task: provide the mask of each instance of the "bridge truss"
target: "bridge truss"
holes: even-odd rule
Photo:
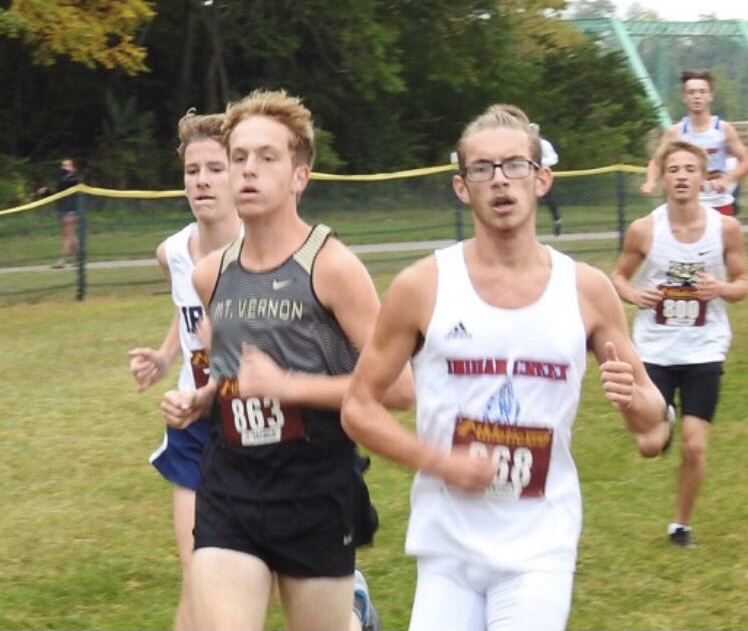
[[[584,32],[609,42],[623,51],[636,78],[641,82],[650,101],[655,107],[660,125],[664,129],[673,123],[662,96],[666,89],[668,65],[667,61],[668,39],[676,37],[712,37],[729,38],[740,43],[746,55],[744,63],[748,63],[748,22],[741,20],[709,20],[693,22],[674,22],[629,20],[623,21],[616,18],[580,18],[572,21]],[[652,39],[657,47],[655,79],[653,79],[638,53],[637,44],[644,39]]]

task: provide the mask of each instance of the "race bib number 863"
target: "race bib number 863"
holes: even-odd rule
[[[240,397],[238,393],[238,385],[235,380],[223,380],[219,386],[219,404],[221,423],[224,437],[228,443],[236,446],[249,447],[279,443],[304,436],[303,420],[299,408],[295,406],[282,406],[279,400],[273,397]]]

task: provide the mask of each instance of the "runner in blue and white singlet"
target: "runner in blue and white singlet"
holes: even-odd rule
[[[713,89],[714,80],[710,71],[699,69],[689,69],[681,72],[682,98],[688,114],[665,130],[657,150],[648,162],[645,181],[640,188],[641,194],[648,195],[653,192],[659,179],[658,154],[669,143],[676,140],[683,140],[702,148],[707,154],[708,164],[700,192],[700,202],[714,208],[726,215],[736,215],[736,206],[733,194],[741,180],[748,172],[748,153],[734,126],[711,113],[711,105],[714,96]],[[733,162],[732,167],[728,166],[729,161]]]
[[[195,264],[208,253],[231,242],[239,234],[241,225],[230,196],[227,171],[228,163],[221,131],[222,115],[197,115],[191,110],[179,120],[178,129],[180,144],[177,151],[182,161],[185,194],[195,221],[162,242],[156,250],[156,258],[166,278],[170,281],[173,312],[171,324],[159,348],[137,347],[129,351],[130,368],[139,390],[147,389],[166,375],[173,362],[182,357],[178,386],[192,393],[207,382],[207,354],[197,334],[197,324],[203,316],[202,303],[195,291],[191,278]],[[208,433],[208,421],[201,421],[186,429],[166,428],[163,443],[151,456],[150,461],[166,480],[172,483],[174,528],[182,572],[181,592],[174,623],[175,629],[187,629],[196,627],[189,601],[194,519],[195,491],[200,481],[200,466]]]
[[[203,307],[191,281],[194,265],[189,250],[190,238],[197,233],[197,224],[193,222],[165,240],[164,245],[166,259],[172,281],[171,295],[179,317],[178,332],[182,359],[177,386],[182,390],[193,390],[206,384],[209,377],[209,366],[208,353],[197,334],[197,326],[203,316]],[[208,437],[210,421],[205,418],[182,430],[166,427],[162,444],[150,457],[151,464],[170,482],[195,490],[200,480],[199,462]]]
[[[681,138],[702,148],[706,152],[708,159],[707,178],[702,187],[700,198],[702,203],[715,209],[733,204],[735,198],[728,190],[720,191],[715,190],[711,181],[728,173],[727,160],[729,156],[727,149],[727,142],[724,130],[724,121],[720,120],[719,116],[711,116],[710,125],[706,130],[697,132],[690,123],[689,117],[685,116],[681,121]]]

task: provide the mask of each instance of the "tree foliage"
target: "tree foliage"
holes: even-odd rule
[[[645,155],[644,129],[654,121],[640,85],[633,79],[623,58],[607,53],[561,17],[564,0],[211,0],[117,0],[70,0],[58,3],[40,0],[13,0],[11,8],[0,14],[3,32],[14,36],[0,39],[0,76],[8,87],[0,127],[0,152],[40,162],[70,152],[82,162],[86,175],[102,186],[146,186],[161,178],[165,187],[179,181],[178,161],[174,155],[176,121],[191,106],[204,113],[217,111],[256,88],[283,88],[302,97],[313,113],[320,143],[316,170],[359,173],[394,170],[445,163],[464,124],[492,102],[515,102],[537,120],[562,154],[563,168],[594,166]],[[148,72],[133,74],[123,65],[111,70],[90,54],[88,65],[50,45],[54,40],[68,52],[96,41],[102,32],[111,33],[111,18],[127,8],[118,23],[147,54]],[[103,11],[94,24],[83,18],[73,28],[71,10]],[[45,23],[54,20],[69,25],[70,41]],[[23,13],[27,22],[23,29],[17,17]],[[55,8],[42,20],[42,8]],[[106,42],[125,42],[112,35]]]
[[[47,66],[53,65],[59,56],[66,57],[88,68],[122,69],[130,75],[134,75],[145,70],[146,49],[137,43],[135,38],[140,30],[154,15],[154,10],[146,0],[67,0],[63,2],[52,0],[13,0],[7,10],[0,10],[0,34],[13,38],[19,38],[31,49],[33,62]]]
[[[616,11],[616,3],[612,0],[574,0],[570,5],[570,17],[575,18],[606,18],[615,17]]]
[[[106,116],[102,123],[101,131],[97,139],[96,147],[86,179],[92,183],[105,182],[110,186],[123,189],[157,187],[161,176],[158,166],[158,148],[155,138],[155,118],[152,112],[142,112],[138,110],[136,100],[132,97],[120,100],[108,93],[106,100]]]

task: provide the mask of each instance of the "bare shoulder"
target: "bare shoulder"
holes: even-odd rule
[[[166,241],[164,240],[158,245],[155,253],[157,261],[163,273],[170,277],[169,267],[168,264],[166,248]]]
[[[722,226],[723,242],[726,248],[730,247],[731,245],[742,250],[744,240],[743,227],[740,221],[735,216],[722,215],[721,218]]]
[[[742,225],[740,221],[734,216],[727,215],[721,214],[721,218],[722,226],[724,232],[737,232],[742,234]]]
[[[362,260],[345,244],[335,237],[330,237],[325,241],[314,262],[312,273],[314,289],[322,303],[329,306],[336,300],[336,296],[341,296],[346,300],[346,296],[360,296],[363,290],[366,294],[373,292],[373,282],[367,269]]]
[[[595,312],[600,313],[603,317],[613,304],[619,304],[619,299],[609,275],[598,268],[583,262],[576,262],[576,269],[577,289],[579,293],[582,308],[585,313],[591,308]]]
[[[315,276],[321,275],[332,280],[354,276],[363,273],[368,275],[365,266],[359,257],[354,253],[352,249],[334,236],[330,236],[325,242],[319,252],[315,261],[315,268],[314,272]]]
[[[720,118],[719,123],[721,130],[727,135],[737,134],[737,130],[732,123]]]
[[[580,292],[589,297],[594,297],[600,292],[604,292],[613,289],[609,276],[600,269],[584,262],[575,261],[576,269],[577,287]]]
[[[647,214],[634,220],[627,228],[624,235],[625,240],[630,244],[644,244],[651,238],[653,230],[653,220],[651,214]]]
[[[661,141],[666,142],[679,139],[681,135],[682,131],[682,123],[679,121],[667,128],[663,134]]]
[[[601,270],[586,263],[576,262],[577,276],[577,286],[580,310],[588,337],[593,348],[597,347],[599,342],[599,334],[607,335],[612,330],[625,330],[625,319],[622,305],[610,277]]]
[[[434,254],[416,261],[399,272],[393,279],[385,295],[384,302],[384,309],[388,312],[395,314],[398,319],[407,320],[408,325],[425,332],[432,315],[436,300],[438,271]]]
[[[214,271],[217,273],[224,253],[227,248],[220,248],[209,253],[195,263],[195,272],[201,274]]]
[[[193,285],[203,301],[205,305],[210,298],[218,276],[223,255],[225,248],[221,248],[208,254],[196,263],[192,276]]]
[[[430,255],[416,261],[402,270],[396,275],[391,284],[390,290],[394,289],[398,291],[406,292],[412,295],[418,295],[424,293],[431,293],[435,290],[438,273],[435,255]]]

